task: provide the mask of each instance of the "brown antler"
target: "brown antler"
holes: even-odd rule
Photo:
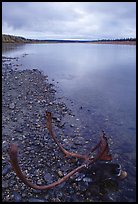
[[[49,132],[53,139],[60,149],[65,155],[66,156],[71,156],[82,159],[87,160],[88,160],[91,158],[87,155],[81,155],[76,153],[70,152],[64,149],[62,145],[60,144],[56,138],[54,131],[52,129],[52,116],[51,112],[46,112],[46,126],[49,131]],[[100,142],[90,151],[93,152],[97,149],[99,148],[99,152],[103,152],[103,149],[105,149],[104,153],[100,159],[101,160],[112,160],[112,159],[111,155],[108,155],[109,149],[107,139],[105,136],[104,130],[103,132],[102,130],[102,134]]]
[[[54,131],[52,129],[52,116],[51,112],[46,112],[46,120],[47,118],[46,122],[46,126],[50,134],[55,142],[63,153],[64,153],[66,157],[71,156],[82,159],[87,160],[89,159],[89,157],[85,155],[81,155],[76,153],[70,152],[63,148],[63,147],[56,138]]]
[[[84,155],[85,156],[81,155],[75,153],[69,152],[63,148],[56,138],[56,137],[52,129],[52,119],[51,114],[50,112],[46,112],[47,122],[47,127],[52,137],[61,150],[65,155],[70,156],[76,157],[84,160],[83,164],[78,167],[74,169],[62,178],[57,181],[47,185],[41,186],[36,185],[30,182],[24,175],[21,170],[19,166],[18,159],[17,151],[17,147],[15,144],[11,144],[9,150],[9,154],[11,163],[16,174],[21,180],[24,183],[28,186],[35,189],[43,190],[47,190],[52,188],[62,183],[68,179],[77,172],[81,171],[84,168],[88,168],[89,165],[97,161],[98,160],[112,160],[111,155],[108,154],[109,150],[107,139],[104,132],[101,132],[104,134],[102,134],[100,142],[91,150],[92,152],[99,148],[99,150],[96,156],[92,158],[88,156]]]
[[[110,160],[108,161],[112,160],[112,157],[110,153],[109,155],[109,147],[106,136],[105,135],[104,131],[102,131],[102,134],[101,139],[99,145],[99,150],[100,160],[105,160],[103,161],[108,160]]]
[[[70,172],[62,178],[57,181],[50,184],[49,185],[39,186],[32,183],[25,177],[21,170],[19,165],[18,160],[17,153],[18,155],[18,149],[16,145],[15,144],[11,144],[9,150],[9,154],[11,163],[13,168],[16,173],[16,174],[20,179],[23,183],[32,188],[40,190],[47,190],[52,188],[64,182],[65,181],[71,176],[85,167],[85,164],[83,164],[80,166],[76,168]]]

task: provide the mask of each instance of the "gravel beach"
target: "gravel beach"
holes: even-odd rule
[[[5,202],[77,202],[112,201],[114,195],[109,193],[109,189],[101,185],[93,183],[92,178],[86,174],[82,173],[76,174],[67,181],[52,189],[43,191],[29,188],[18,179],[13,171],[9,160],[8,149],[10,143],[17,143],[19,150],[19,163],[21,168],[29,179],[38,185],[44,185],[49,184],[61,178],[82,163],[79,159],[71,158],[65,158],[51,138],[46,127],[46,123],[45,112],[48,111],[52,112],[53,118],[54,129],[60,142],[69,150],[81,153],[86,145],[85,144],[85,139],[78,134],[77,139],[76,139],[74,131],[77,125],[70,122],[74,116],[72,112],[60,98],[58,97],[55,85],[48,82],[48,76],[44,76],[38,69],[26,70],[19,70],[17,65],[15,67],[16,58],[12,59],[3,57],[2,70],[2,201]],[[65,118],[69,119],[65,123]],[[69,129],[71,134],[67,134]]]

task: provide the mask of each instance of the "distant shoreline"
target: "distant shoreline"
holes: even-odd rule
[[[48,41],[43,42],[45,41],[41,42],[43,41],[33,42],[2,42],[2,44],[9,44],[7,43],[12,44],[51,44],[62,43],[60,44],[65,43],[76,43],[91,44],[111,44],[126,45],[136,45],[136,41],[98,41],[94,42],[90,41],[91,42],[76,41],[78,42],[74,41],[75,42],[71,41],[64,41],[60,42],[62,41],[58,41],[46,40]]]
[[[136,45],[136,41],[106,41],[104,42],[89,42],[92,44],[114,44],[127,45]]]
[[[119,39],[109,39],[105,40],[107,39],[95,40],[74,40],[68,39],[70,40],[59,39],[43,40],[31,39],[27,39],[23,37],[17,36],[7,35],[3,34],[2,37],[2,43],[15,43],[13,44],[18,43],[16,44],[20,43],[21,45],[21,43],[25,44],[26,43],[37,44],[41,44],[58,43],[82,43],[99,44],[115,44],[132,45],[136,45],[136,38]]]

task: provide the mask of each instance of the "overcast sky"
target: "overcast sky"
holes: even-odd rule
[[[103,39],[126,38],[130,37],[135,38],[136,36],[136,2],[2,2],[2,34],[8,34],[22,36],[27,38],[44,39]]]

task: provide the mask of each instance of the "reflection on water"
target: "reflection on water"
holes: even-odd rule
[[[15,51],[13,52],[17,51],[17,52],[22,50],[25,46],[25,44],[21,44],[7,43],[3,43],[2,46],[2,53],[6,54],[7,53],[12,52]]]
[[[50,80],[54,79],[59,82],[58,84],[63,95],[70,99],[66,101],[79,119],[78,124],[82,135],[89,139],[94,136],[97,139],[100,130],[104,128],[112,142],[111,147],[114,156],[113,160],[121,163],[123,168],[128,172],[128,178],[120,184],[121,191],[119,191],[117,195],[121,198],[128,201],[135,201],[135,183],[136,185],[135,176],[136,158],[135,154],[136,134],[136,85],[135,86],[136,80],[136,47],[127,45],[115,45],[69,44],[24,44],[22,45],[12,46],[6,45],[6,47],[3,46],[3,56],[16,57],[20,57],[20,62],[22,65],[22,69],[31,68],[29,69],[38,68],[48,75]],[[26,52],[28,54],[24,57],[23,57]],[[73,106],[70,100],[74,102]]]

